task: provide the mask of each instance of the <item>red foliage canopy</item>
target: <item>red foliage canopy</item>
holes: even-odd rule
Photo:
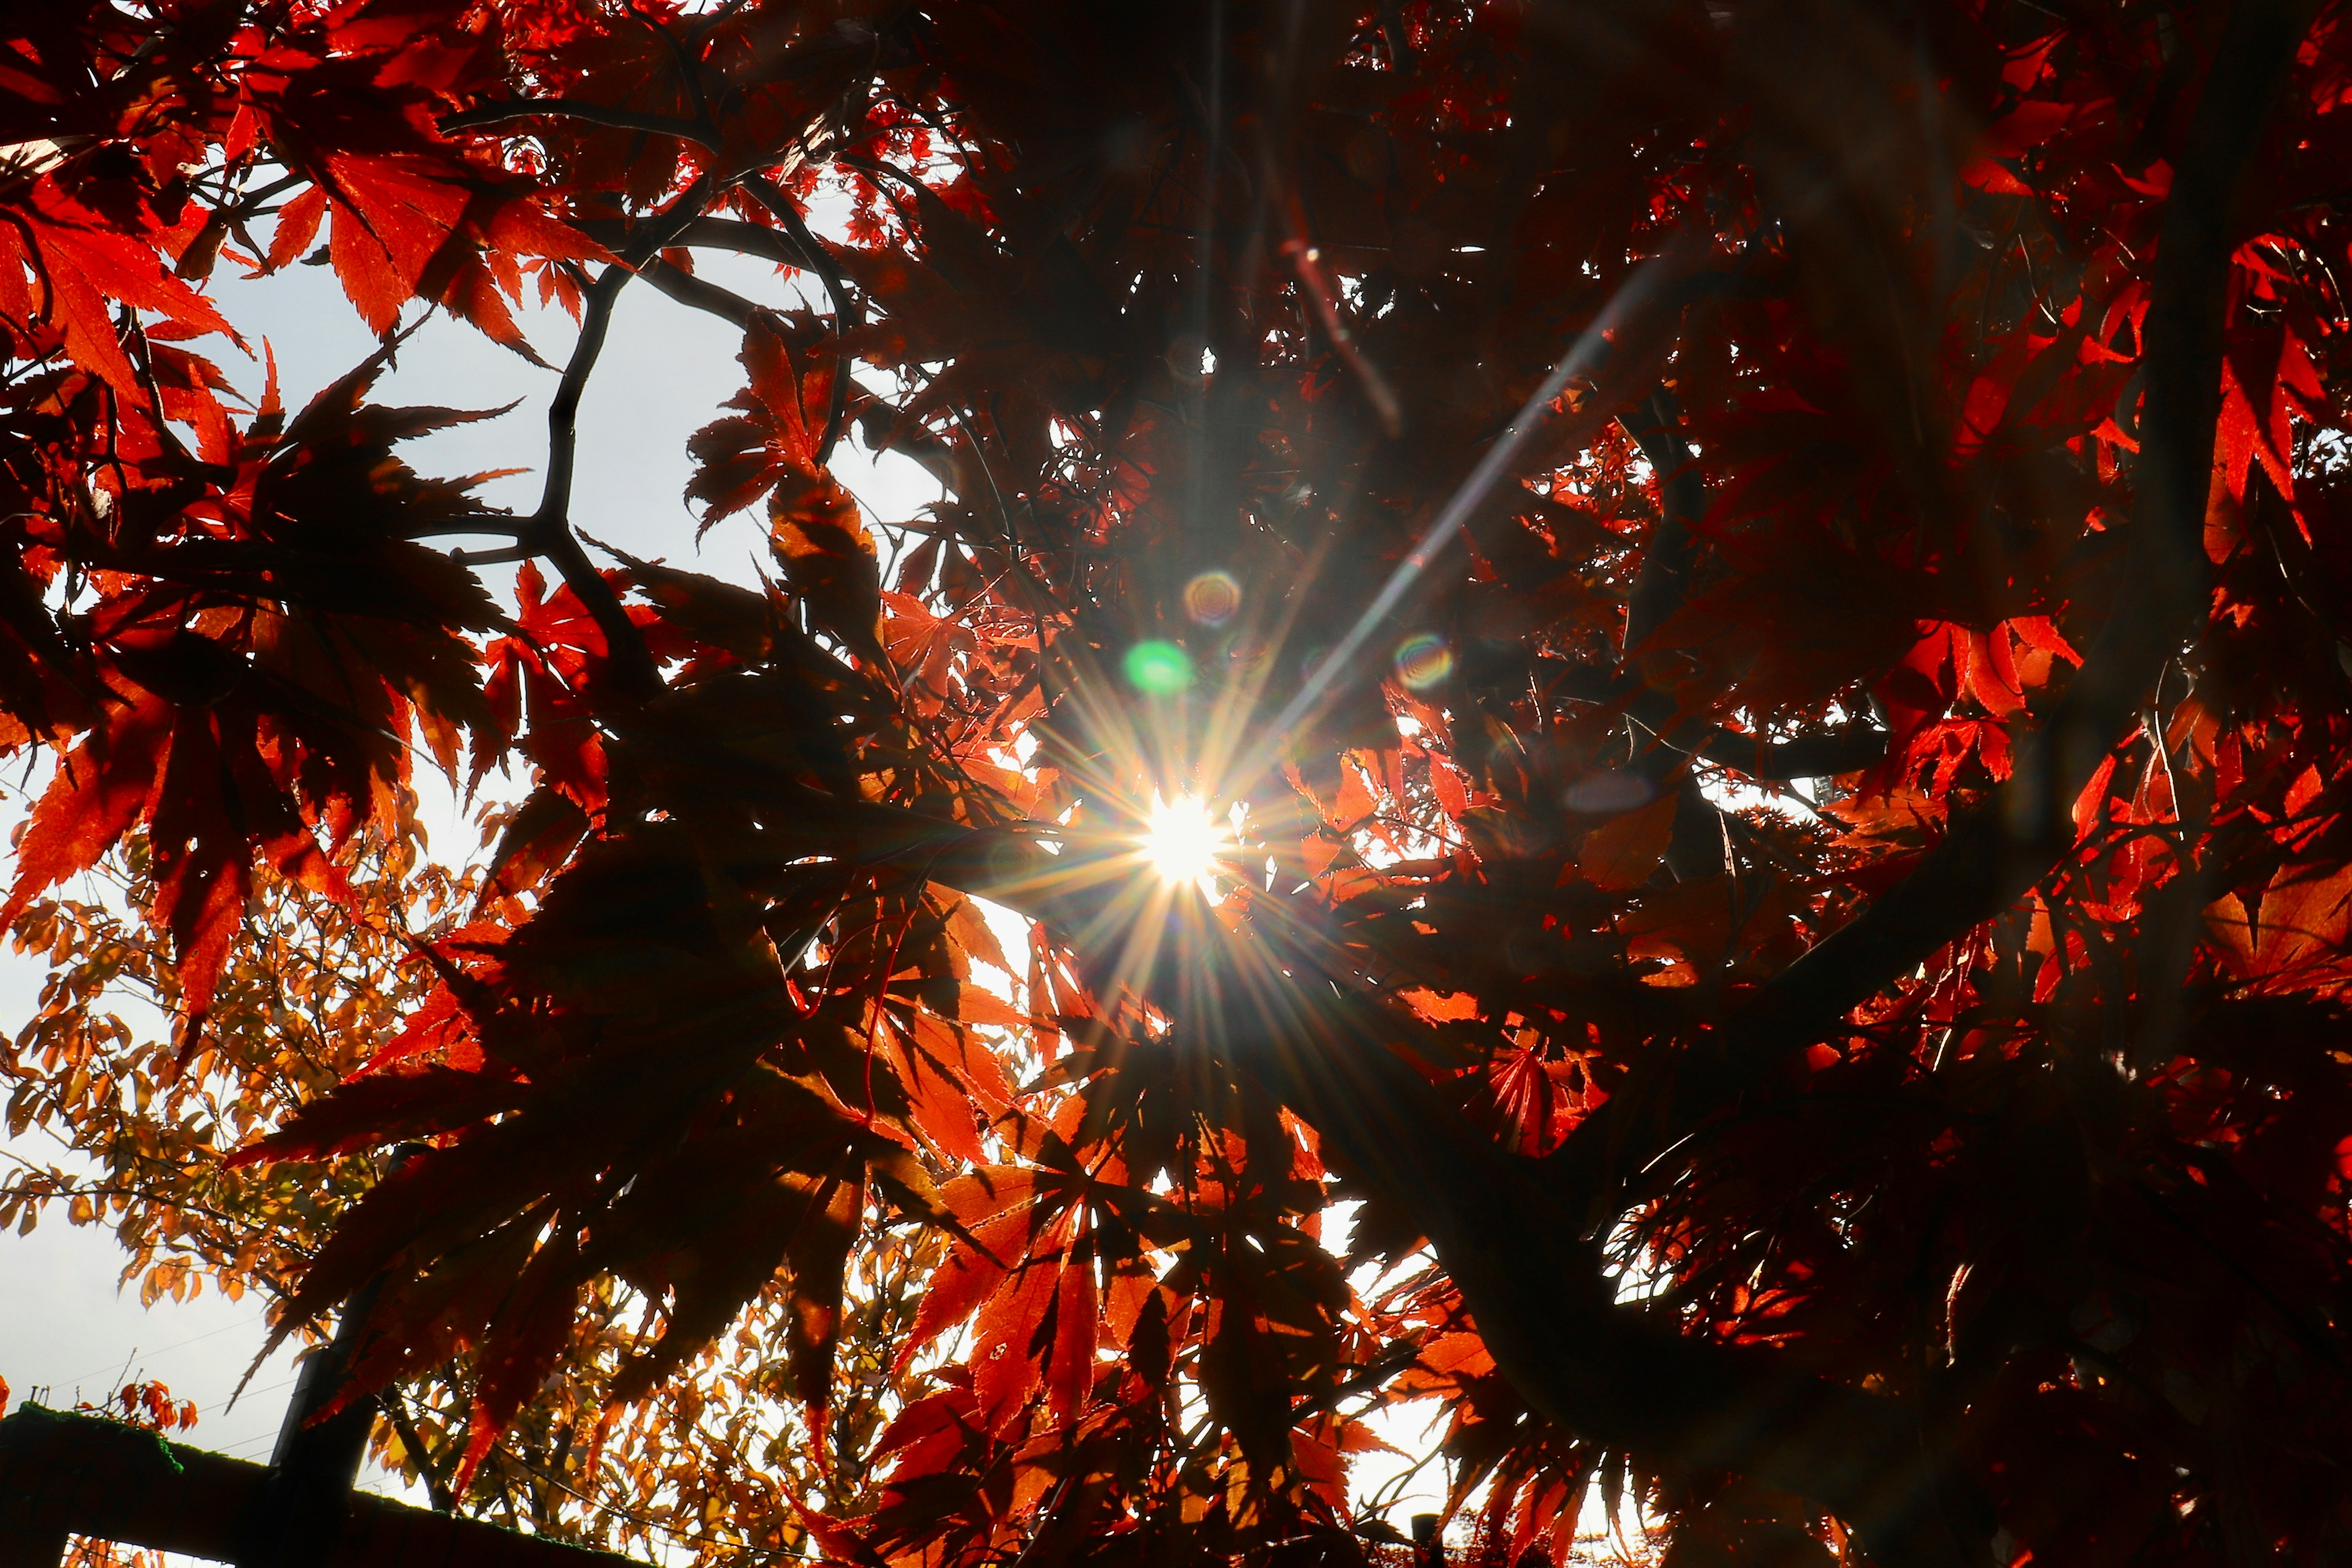
[[[869,1564],[1353,1558],[1367,1550],[1340,1484],[1363,1396],[1437,1396],[1487,1555],[1566,1554],[1587,1483],[1645,1477],[1685,1563],[1860,1553],[1885,1564],[2336,1561],[2352,1549],[2352,449],[2347,449],[2352,73],[2343,8],[2304,1],[1212,0],[1124,6],[1048,0],[49,0],[13,7],[0,62],[0,743],[60,753],[18,851],[9,910],[143,831],[195,1033],[258,861],[332,893],[337,845],[394,816],[417,741],[451,776],[529,775],[478,922],[419,955],[443,984],[394,1048],[247,1152],[262,1161],[419,1140],[316,1258],[291,1312],[321,1313],[379,1280],[355,1376],[380,1382],[474,1349],[476,1459],[537,1389],[593,1279],[621,1278],[654,1313],[614,1399],[649,1389],[786,1270],[797,1397],[824,1418],[846,1260],[877,1213],[953,1235],[918,1332],[954,1350],[881,1440],[890,1479],[875,1513],[814,1523],[832,1556]],[[510,516],[402,465],[396,443],[466,415],[368,404],[381,355],[288,416],[274,389],[248,414],[197,341],[241,342],[203,287],[221,262],[275,271],[325,237],[336,278],[379,335],[441,309],[526,353],[510,309],[528,287],[579,313],[533,513]],[[585,548],[570,522],[574,415],[620,289],[636,280],[741,327],[746,384],[692,445],[709,514],[766,507],[779,578],[763,592]],[[827,462],[852,430],[948,487],[887,560]],[[1244,804],[1212,885],[1145,877],[1134,840],[1159,795]],[[815,303],[780,309],[695,276],[698,247],[772,260]],[[971,898],[1030,915],[1032,952],[1007,957]],[[1357,1264],[1419,1258],[1376,1292]],[[1009,1002],[973,962],[1027,973]],[[478,572],[524,562],[511,599]]]

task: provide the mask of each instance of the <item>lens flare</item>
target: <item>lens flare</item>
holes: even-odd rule
[[[1193,672],[1191,659],[1181,647],[1171,642],[1155,639],[1139,642],[1129,649],[1124,659],[1125,674],[1133,686],[1150,695],[1167,695],[1181,690],[1191,683]]]
[[[1189,795],[1165,800],[1155,795],[1141,840],[1142,852],[1160,879],[1172,886],[1197,882],[1213,873],[1232,842],[1228,828],[1203,802]]]
[[[1221,570],[1213,570],[1194,577],[1185,587],[1184,599],[1187,612],[1195,622],[1212,627],[1223,626],[1238,613],[1242,600],[1242,586],[1232,574]]]
[[[1443,637],[1433,633],[1423,633],[1407,639],[1396,650],[1394,666],[1399,680],[1409,689],[1415,692],[1426,691],[1444,682],[1451,674],[1454,664],[1453,652]]]
[[[1587,814],[1618,816],[1651,803],[1658,795],[1654,785],[1640,773],[1630,770],[1605,770],[1590,774],[1572,784],[1565,791],[1564,803],[1570,810]]]

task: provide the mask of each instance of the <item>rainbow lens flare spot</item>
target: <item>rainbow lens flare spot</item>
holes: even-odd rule
[[[1453,672],[1454,654],[1443,637],[1433,633],[1422,633],[1405,640],[1397,649],[1394,659],[1395,672],[1402,684],[1413,692],[1426,691],[1444,682]]]
[[[1229,573],[1214,569],[1194,577],[1186,586],[1183,596],[1186,611],[1196,623],[1213,627],[1226,624],[1238,613],[1243,599],[1240,583]]]

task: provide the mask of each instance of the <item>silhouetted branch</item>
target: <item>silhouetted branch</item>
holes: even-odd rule
[[[381,1405],[406,1453],[411,1457],[427,1492],[429,1502],[435,1512],[452,1513],[457,1500],[449,1492],[446,1479],[436,1471],[397,1387],[388,1387],[378,1395]]]
[[[577,100],[557,98],[510,101],[481,106],[443,117],[437,123],[444,133],[502,124],[531,118],[562,118],[577,120],[609,128],[635,131],[677,138],[717,150],[707,129],[689,121]]]
[[[618,295],[628,280],[696,216],[712,184],[707,174],[681,195],[663,214],[639,224],[626,250],[599,276],[587,291],[580,334],[549,408],[550,457],[541,501],[520,531],[521,546],[549,558],[595,620],[605,637],[611,658],[625,685],[641,699],[659,689],[659,676],[639,632],[572,533],[569,513],[576,458],[578,407],[588,379],[602,352]]]
[[[1798,779],[1824,777],[1869,768],[1885,757],[1890,736],[1874,726],[1855,726],[1832,732],[1778,741],[1724,729],[1717,729],[1696,748],[1696,755],[1761,783],[1783,783]]]
[[[1908,1404],[1822,1381],[1775,1352],[1722,1344],[1615,1302],[1600,1250],[1540,1188],[1529,1163],[1509,1156],[1447,1104],[1395,1047],[1402,1023],[1387,1011],[1331,1001],[1326,994],[1261,1040],[1222,1042],[1237,1064],[1317,1129],[1327,1152],[1403,1205],[1457,1286],[1496,1363],[1537,1411],[1598,1445],[1669,1456],[1694,1469],[1735,1469],[1821,1502],[1853,1529],[1874,1560],[1891,1568],[1979,1568],[1993,1530],[1992,1514]],[[1226,943],[1227,968],[1250,962]],[[1179,1038],[1193,1020],[1176,1015]],[[1271,987],[1242,983],[1255,995]]]
[[[770,310],[740,294],[690,274],[656,258],[647,261],[640,271],[640,277],[659,292],[683,305],[719,317],[742,330]]]
[[[1909,1405],[1820,1380],[1776,1352],[1720,1344],[1615,1302],[1601,1247],[1545,1188],[1535,1163],[1508,1154],[1444,1100],[1398,1047],[1414,1026],[1390,1010],[1338,996],[1307,957],[1267,952],[1206,919],[1186,928],[1196,948],[1148,984],[1182,1044],[1212,1046],[1318,1130],[1327,1153],[1404,1206],[1458,1286],[1496,1362],[1538,1412],[1598,1444],[1668,1455],[1695,1468],[1734,1468],[1817,1500],[1851,1524],[1876,1561],[1892,1568],[1979,1568],[1991,1515]],[[878,804],[853,803],[835,817],[850,836],[839,847],[865,865],[897,864],[1042,920],[1066,936],[1092,925],[1089,894],[1071,889],[1070,861],[1013,832],[979,832]],[[1253,996],[1265,1013],[1220,1006],[1219,994]],[[1250,1038],[1233,1037],[1236,1019],[1251,1018]]]
[[[1649,540],[1641,570],[1628,594],[1623,647],[1627,662],[1621,669],[1617,689],[1630,689],[1640,677],[1631,665],[1632,653],[1683,606],[1687,597],[1696,549],[1696,528],[1706,507],[1704,476],[1680,429],[1680,411],[1671,393],[1663,385],[1622,421],[1657,476],[1662,512]],[[1699,756],[1761,782],[1777,783],[1854,771],[1873,764],[1884,756],[1888,736],[1874,727],[1858,726],[1831,734],[1776,742],[1721,728],[1683,725],[1661,736],[1667,751]],[[1633,716],[1655,728],[1672,722],[1673,700],[1664,691],[1642,691],[1628,704]]]
[[[804,248],[784,233],[740,219],[703,216],[688,223],[668,243],[698,248],[721,249],[761,258],[783,265],[814,271]],[[573,226],[606,246],[616,247],[627,245],[634,227],[626,219],[593,218],[577,221]]]
[[[1628,595],[1622,648],[1628,656],[1681,606],[1687,592],[1695,546],[1694,530],[1706,506],[1704,481],[1690,448],[1679,432],[1680,410],[1671,394],[1660,385],[1642,405],[1623,417],[1622,424],[1638,444],[1658,481],[1662,512],[1647,544],[1641,571]]]

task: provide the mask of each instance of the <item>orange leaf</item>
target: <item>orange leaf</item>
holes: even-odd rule
[[[858,518],[854,500],[828,476],[820,475],[796,484],[785,479],[771,498],[772,551],[793,591],[801,596],[815,626],[833,635],[854,652],[885,668],[888,664],[877,633],[880,609],[880,577],[874,542]]]
[[[93,866],[149,805],[164,756],[171,720],[166,703],[145,695],[137,706],[118,716],[108,731],[87,738],[66,759],[36,806],[17,853],[17,876],[5,906],[0,908],[0,928],[13,923],[31,899],[55,883]]]
[[[1398,992],[1398,996],[1423,1018],[1432,1022],[1459,1021],[1477,1017],[1482,1005],[1475,994],[1468,993],[1440,994],[1426,988],[1415,987]]]
[[[2261,895],[2252,914],[2238,895],[2228,895],[2206,909],[2207,931],[2221,950],[2225,964],[2242,978],[2259,981],[2336,959],[2352,925],[2352,865],[2328,875],[2294,879],[2291,868],[2282,868]]]
[[[1097,1310],[1097,1289],[1093,1267],[1084,1259],[1072,1259],[1063,1267],[1056,1294],[1054,1334],[1046,1376],[1048,1407],[1055,1423],[1067,1426],[1083,1409],[1091,1390],[1100,1326]]]
[[[1596,887],[1611,890],[1627,890],[1645,881],[1662,861],[1671,837],[1679,795],[1669,794],[1652,803],[1594,829],[1586,837],[1578,856],[1578,868],[1583,878]]]

